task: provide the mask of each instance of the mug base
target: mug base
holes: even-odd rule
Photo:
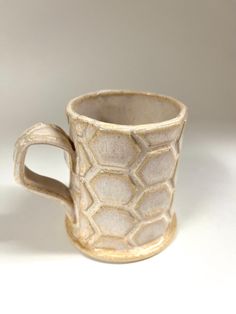
[[[155,240],[145,245],[133,248],[128,250],[124,250],[120,251],[111,249],[91,248],[85,246],[73,235],[72,230],[72,224],[69,218],[66,215],[65,223],[67,232],[74,244],[82,253],[91,258],[97,260],[105,262],[118,263],[125,263],[143,260],[153,256],[159,253],[167,247],[171,243],[175,236],[176,232],[176,215],[174,215],[168,229],[163,236],[163,239],[160,243],[160,240]]]

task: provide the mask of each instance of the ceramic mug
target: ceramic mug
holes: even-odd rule
[[[24,132],[22,136],[17,140],[15,150],[15,179],[29,189],[57,199],[66,205],[66,227],[69,235],[79,249],[89,256],[99,260],[114,262],[126,262],[145,259],[159,252],[169,244],[175,234],[176,224],[176,217],[172,206],[175,188],[175,177],[180,151],[180,144],[186,119],[186,109],[185,105],[173,98],[152,93],[125,91],[114,91],[110,90],[92,93],[78,97],[69,102],[66,111],[71,135],[67,135],[58,125],[39,123]],[[29,146],[36,144],[47,144],[59,147],[67,152],[70,171],[70,182],[69,187],[54,179],[42,176],[33,172],[25,166],[25,157]]]

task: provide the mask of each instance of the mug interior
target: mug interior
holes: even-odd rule
[[[108,123],[124,125],[138,125],[154,123],[158,123],[174,119],[178,117],[183,109],[182,104],[173,98],[159,95],[156,94],[128,92],[100,92],[92,94],[79,97],[73,100],[71,108],[73,111],[80,115],[88,117],[95,120]]]

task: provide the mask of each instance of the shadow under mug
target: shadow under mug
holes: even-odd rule
[[[168,245],[174,236],[176,227],[176,218],[172,206],[175,188],[175,176],[180,152],[181,140],[186,119],[186,106],[173,98],[153,93],[111,90],[92,93],[78,97],[69,102],[66,110],[70,131],[69,137],[58,125],[38,123],[25,131],[16,142],[14,158],[15,162],[15,177],[17,181],[33,191],[56,198],[66,206],[66,226],[68,234],[79,249],[87,255],[99,260],[114,262],[127,262],[145,259],[159,252]],[[70,181],[69,188],[59,181],[35,173],[25,166],[25,159],[28,147],[34,144],[47,144],[59,147],[67,152],[67,158],[70,171]]]

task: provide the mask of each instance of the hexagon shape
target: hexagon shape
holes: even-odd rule
[[[141,198],[137,204],[136,209],[144,218],[151,218],[153,217],[161,214],[165,211],[169,210],[170,206],[171,206],[173,193],[170,189],[167,184],[163,184],[154,189],[150,189],[144,192],[143,196]]]
[[[143,225],[141,227],[135,234],[133,238],[137,244],[138,245],[143,245],[155,240],[156,240],[162,236],[163,236],[165,232],[167,229],[168,225],[165,219],[163,218],[154,222]]]
[[[108,172],[100,172],[92,179],[91,183],[95,192],[100,200],[102,202],[106,205],[122,206],[126,204],[130,201],[134,194],[136,190],[128,175]]]
[[[115,208],[109,207],[102,207],[94,214],[93,218],[95,222],[101,231],[102,234],[106,236],[124,237],[133,227],[135,220],[131,215],[130,213],[122,209]]]
[[[80,174],[80,176],[85,176],[88,171],[92,166],[88,156],[83,147],[82,144],[79,144],[77,147],[77,152],[78,156],[76,166],[76,172]]]
[[[167,148],[168,149],[162,149],[148,153],[145,159],[141,164],[138,170],[137,171],[138,176],[141,178],[146,185],[151,185],[163,182],[168,180],[171,179],[174,173],[177,161],[171,149]]]
[[[155,147],[159,145],[163,145],[176,141],[180,138],[182,131],[183,127],[183,123],[181,124],[167,126],[160,128],[155,129],[150,131],[146,131],[145,133],[138,133],[148,144],[151,147]]]
[[[88,238],[94,234],[94,231],[88,219],[84,214],[80,212],[79,217],[79,232],[77,236],[84,240],[81,241],[86,241]]]
[[[94,247],[97,248],[107,249],[120,250],[125,250],[130,248],[128,244],[128,243],[125,242],[123,238],[114,237],[108,236],[102,236],[94,243]]]
[[[85,184],[81,182],[80,185],[80,193],[78,193],[79,207],[81,211],[87,211],[93,203],[93,201],[92,197]]]
[[[135,143],[130,136],[120,133],[116,132],[98,131],[96,135],[90,143],[90,147],[95,157],[99,164],[107,166],[112,166],[125,167],[129,166],[133,162],[134,162],[136,158],[140,151],[139,147]]]

